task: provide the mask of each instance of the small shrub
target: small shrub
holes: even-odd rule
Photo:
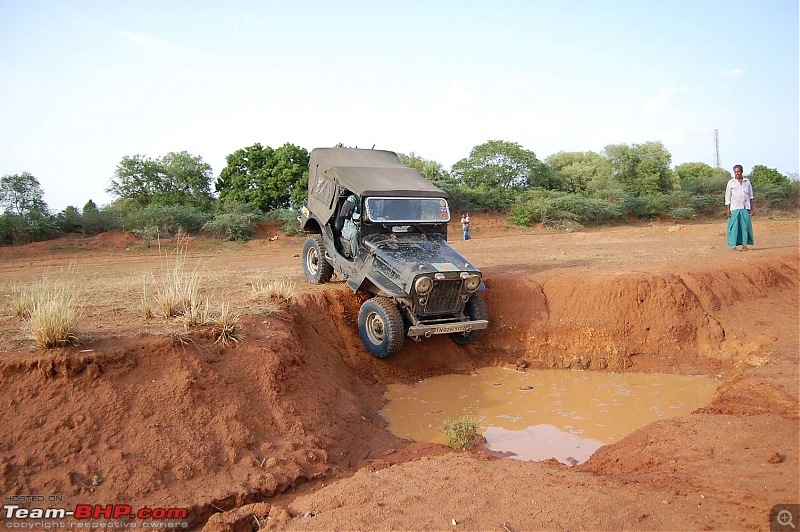
[[[724,213],[725,209],[723,203],[719,198],[719,197],[707,195],[697,195],[693,197],[693,206],[697,214],[717,214]]]
[[[535,223],[541,223],[551,227],[573,229],[582,225],[595,225],[623,218],[623,211],[615,203],[603,199],[593,198],[577,194],[553,191],[531,190],[522,195],[519,200],[512,208],[509,223],[526,226]]]
[[[146,242],[146,245],[149,249],[152,245],[152,242],[159,237],[159,231],[158,227],[154,226],[149,226],[147,227],[133,230],[132,233]]]
[[[695,214],[695,210],[690,207],[677,207],[667,212],[668,216],[675,219],[682,219],[686,220],[694,218]]]
[[[294,236],[302,234],[297,218],[299,214],[298,210],[292,209],[275,209],[266,213],[264,217],[265,221],[272,221],[280,223],[280,231],[289,236]]]
[[[211,220],[205,223],[203,227],[203,231],[208,233],[217,239],[233,241],[243,241],[248,239],[252,233],[252,217],[246,214],[236,213],[219,213]]]
[[[657,217],[661,214],[667,212],[668,208],[667,198],[662,194],[654,194],[636,197],[630,197],[625,200],[624,211],[640,219],[652,219]]]
[[[475,443],[478,433],[478,423],[468,417],[464,417],[457,420],[452,420],[448,418],[445,422],[442,431],[448,439],[448,443],[451,448],[457,450],[463,450],[470,449]]]
[[[516,203],[512,208],[509,223],[513,225],[528,226],[541,219],[541,217],[537,216],[536,209],[532,202],[524,202]]]
[[[156,228],[162,237],[176,236],[185,233],[197,233],[207,221],[211,219],[211,215],[195,207],[180,205],[167,205],[151,204],[141,209],[131,210],[128,214],[127,222],[133,231],[139,230],[150,231],[150,228]]]

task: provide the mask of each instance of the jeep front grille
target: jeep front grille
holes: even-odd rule
[[[428,316],[440,314],[451,314],[461,310],[464,304],[461,298],[461,289],[464,282],[460,279],[453,279],[451,280],[435,281],[430,293],[425,296],[425,305],[419,304],[417,314],[421,316]]]

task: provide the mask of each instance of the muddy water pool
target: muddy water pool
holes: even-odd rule
[[[492,451],[509,453],[511,458],[537,461],[552,458],[571,464],[583,462],[602,445],[614,443],[638,428],[658,420],[686,414],[709,403],[719,383],[710,377],[662,374],[610,373],[562,370],[529,370],[522,372],[496,367],[486,367],[468,375],[446,375],[425,380],[412,386],[389,385],[386,396],[389,402],[381,411],[394,434],[403,438],[425,442],[448,443],[441,430],[445,420],[467,417],[475,421]]]

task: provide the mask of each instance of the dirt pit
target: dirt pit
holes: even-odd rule
[[[183,524],[192,529],[223,530],[284,529],[347,530],[428,529],[432,530],[633,529],[767,529],[772,505],[800,502],[798,370],[798,220],[755,219],[756,247],[748,252],[730,252],[724,240],[724,221],[692,225],[649,224],[571,233],[505,227],[501,220],[477,216],[473,219],[473,240],[451,243],[484,272],[491,325],[484,339],[464,349],[443,336],[405,345],[401,353],[383,361],[371,357],[360,343],[356,322],[360,300],[339,281],[316,288],[305,284],[299,258],[302,238],[257,239],[246,243],[222,243],[196,238],[188,242],[188,260],[201,275],[201,291],[214,310],[226,302],[240,316],[244,341],[223,345],[210,326],[185,328],[179,320],[141,318],[143,286],[153,287],[163,275],[165,253],[119,234],[0,249],[0,289],[5,296],[41,277],[70,276],[85,303],[80,345],[45,351],[35,347],[23,320],[12,315],[9,298],[3,297],[0,344],[0,400],[4,422],[0,432],[1,488],[5,503],[25,495],[65,496],[67,508],[78,504],[187,509]],[[713,376],[721,383],[710,404],[687,415],[652,423],[599,450],[585,463],[572,467],[555,461],[523,462],[497,458],[484,445],[459,453],[441,445],[415,443],[392,436],[380,414],[387,385],[518,362],[521,357],[534,369],[612,372],[654,372]],[[289,301],[259,296],[257,286],[270,278],[295,282],[295,297]],[[2,516],[4,528],[23,522]]]

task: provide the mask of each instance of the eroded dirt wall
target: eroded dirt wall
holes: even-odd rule
[[[558,276],[541,285],[531,280],[505,274],[492,277],[485,296],[489,306],[492,323],[482,347],[516,356],[526,356],[552,367],[575,367],[579,365],[585,369],[622,369],[630,367],[630,356],[647,355],[666,358],[694,356],[717,359],[732,343],[725,330],[731,325],[727,311],[736,302],[768,299],[776,293],[798,289],[798,268],[796,262],[768,260],[754,263],[745,271],[732,267],[722,267],[681,275],[668,272],[646,274],[635,272],[610,276],[594,276],[586,272]]]

